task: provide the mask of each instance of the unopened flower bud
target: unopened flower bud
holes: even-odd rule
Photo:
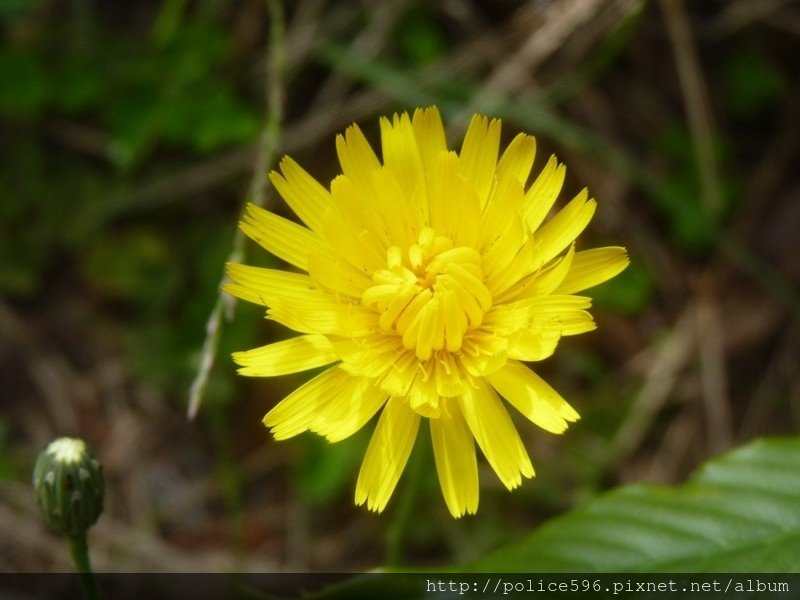
[[[84,535],[90,526],[94,524],[103,510],[104,496],[104,486],[101,467],[88,446],[82,440],[64,437],[51,442],[38,456],[34,470],[33,481],[37,501],[48,525],[64,535],[74,537]]]

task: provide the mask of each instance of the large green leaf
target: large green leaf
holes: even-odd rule
[[[800,572],[800,437],[758,441],[709,462],[686,483],[673,488],[653,485],[629,485],[603,495],[588,504],[546,523],[521,542],[503,548],[468,566],[468,571],[506,572]]]
[[[481,573],[526,573],[567,572],[584,576],[547,580],[580,586],[572,591],[608,592],[610,587],[626,581],[586,577],[587,573],[694,573],[690,581],[707,582],[721,572],[749,573],[756,572],[787,573],[800,571],[800,437],[759,440],[706,463],[689,481],[676,487],[634,484],[608,492],[581,507],[546,523],[520,542],[510,545],[466,566],[405,573],[369,573],[341,582],[306,596],[313,600],[394,599],[414,600],[431,597],[431,586],[445,586],[435,594],[442,597],[460,597],[465,593],[503,598],[505,583],[527,585],[528,579],[503,579]],[[257,590],[258,585],[244,588],[243,595],[266,599],[275,597]],[[751,579],[730,580],[726,585],[756,586]],[[561,592],[535,591],[539,598],[562,597]],[[636,581],[666,582],[669,578],[650,579],[643,574]],[[684,578],[677,577],[682,588],[689,585]],[[442,576],[443,570],[454,574]]]

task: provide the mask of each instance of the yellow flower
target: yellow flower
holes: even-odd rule
[[[574,294],[615,276],[629,263],[624,249],[617,246],[575,252],[573,242],[593,217],[596,202],[584,190],[546,222],[564,181],[565,167],[552,156],[531,185],[527,185],[536,150],[534,137],[518,134],[498,159],[501,121],[474,115],[459,153],[448,150],[439,112],[435,107],[381,119],[382,163],[355,124],[335,140],[342,171],[326,189],[287,156],[270,178],[277,190],[307,228],[250,204],[240,226],[244,232],[271,253],[298,268],[299,273],[229,263],[227,293],[268,307],[267,317],[303,335],[233,355],[243,376],[276,376],[327,366],[325,370],[278,403],[263,419],[278,441],[309,430],[335,442],[347,438],[380,412],[356,485],[355,502],[378,512],[384,509],[405,466],[422,418],[428,419],[438,475],[446,504],[454,517],[477,511],[479,491],[475,441],[504,485],[511,490],[535,472],[501,397],[542,429],[560,434],[580,416],[556,391],[520,361],[538,361],[551,356],[561,337],[594,330],[589,298]]]

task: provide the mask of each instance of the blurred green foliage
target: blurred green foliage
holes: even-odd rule
[[[721,181],[722,206],[714,213],[707,207],[702,188],[698,159],[690,134],[683,124],[672,123],[668,125],[653,138],[655,152],[667,162],[670,172],[657,189],[652,191],[648,196],[655,209],[663,215],[669,226],[670,235],[677,246],[688,251],[701,252],[709,250],[718,240],[720,227],[733,208],[738,196],[738,189],[733,179],[725,177]],[[714,148],[715,160],[724,173],[728,168],[730,153],[724,140],[718,138]]]
[[[205,319],[216,295],[222,264],[230,248],[233,221],[210,223],[208,213],[193,215],[189,205],[165,213],[136,213],[138,190],[145,182],[228,147],[238,147],[256,140],[260,124],[260,99],[253,101],[244,69],[232,69],[233,39],[213,3],[189,12],[184,1],[164,2],[153,23],[136,23],[124,28],[113,26],[114,11],[84,1],[65,8],[46,2],[5,2],[0,11],[5,41],[0,53],[0,119],[8,125],[0,181],[5,196],[0,206],[0,292],[22,299],[43,293],[53,282],[54,271],[66,267],[76,273],[99,302],[125,310],[126,320],[115,322],[136,373],[168,390],[182,390],[192,375],[196,350],[202,341]],[[250,337],[251,319],[242,319],[225,335]]]
[[[762,116],[764,112],[777,106],[787,89],[786,77],[780,69],[770,63],[763,53],[753,46],[746,46],[727,57],[721,71],[721,83],[728,111],[736,117],[751,118]]]
[[[48,27],[36,28],[33,23],[13,21],[6,24],[18,33],[0,54],[0,117],[34,117],[42,114],[78,117],[88,116],[109,135],[104,151],[117,167],[128,168],[140,163],[157,148],[165,146],[185,147],[202,155],[226,146],[249,142],[257,136],[259,125],[258,111],[242,95],[240,85],[231,75],[241,71],[230,69],[233,48],[229,31],[213,14],[185,17],[178,13],[172,16],[172,26],[165,26],[166,18],[158,19],[143,42],[140,31],[132,31],[127,35],[98,28],[96,23],[48,22]],[[93,15],[75,11],[74,20],[92,19]],[[174,9],[176,2],[166,2],[161,10],[163,14]],[[76,28],[90,33],[79,39],[72,35]]]
[[[370,428],[363,428],[348,439],[332,444],[317,435],[303,435],[298,459],[295,465],[295,485],[305,501],[313,505],[326,504],[345,497],[350,500],[356,477],[370,438]]]
[[[115,3],[6,0],[0,3],[0,112],[2,163],[0,167],[0,293],[23,306],[35,300],[54,302],[54,292],[80,294],[104,330],[124,351],[131,375],[181,401],[196,370],[207,319],[228,253],[245,180],[178,203],[167,193],[143,206],[144,189],[257,139],[263,107],[263,58],[258,51],[237,49],[227,3],[219,0],[168,0],[140,10],[149,18],[127,22],[131,9],[119,9]],[[741,200],[736,132],[719,123],[713,157],[719,167],[723,206],[713,215],[706,208],[692,139],[679,108],[660,121],[664,127],[643,133],[620,126],[620,140],[603,139],[578,118],[571,102],[597,83],[599,87],[640,35],[644,12],[632,11],[572,72],[542,70],[537,93],[493,96],[475,72],[417,77],[465,40],[442,25],[442,14],[424,3],[412,2],[388,35],[387,52],[367,59],[354,53],[347,40],[324,36],[313,67],[383,92],[401,108],[437,103],[447,118],[473,108],[475,97],[488,102],[477,109],[504,118],[507,127],[535,132],[542,146],[583,154],[646,198],[638,210],[652,210],[656,227],[666,230],[671,253],[704,258],[718,247],[721,233]],[[526,442],[550,449],[551,455],[531,453],[537,469],[536,483],[507,494],[483,463],[480,520],[452,522],[443,508],[427,432],[421,432],[415,453],[381,522],[386,531],[388,562],[400,565],[409,548],[424,549],[439,558],[444,543],[455,560],[473,559],[500,542],[520,536],[513,518],[527,524],[597,495],[608,483],[607,449],[636,392],[621,383],[594,347],[565,339],[556,357],[532,366],[577,407],[584,419],[563,438],[534,431]],[[216,454],[219,479],[235,540],[241,540],[246,485],[236,448],[242,381],[231,376],[230,352],[266,343],[276,331],[263,327],[263,309],[240,305],[234,321],[225,324],[219,352],[226,364],[211,375],[202,416]],[[794,81],[759,45],[729,44],[709,78],[718,78],[714,91],[720,114],[755,127],[782,102]],[[313,506],[340,501],[349,503],[372,426],[333,446],[311,434],[298,438],[291,480],[298,498]],[[631,266],[618,277],[590,291],[598,310],[643,315],[656,297],[658,276],[634,256]],[[6,421],[0,422],[0,479],[17,474]],[[657,160],[654,166],[626,153],[627,135]],[[303,90],[314,88],[303,66],[291,75]],[[269,406],[280,398],[278,386],[268,388]],[[271,260],[259,251],[249,263]]]
[[[23,470],[23,461],[11,450],[10,430],[10,426],[8,422],[5,418],[0,417],[0,482],[16,478]]]
[[[5,49],[0,52],[0,111],[6,116],[28,116],[35,115],[46,103],[51,92],[48,85],[45,71],[37,57],[15,52],[11,50]]]
[[[112,158],[123,167],[143,159],[155,145],[164,143],[187,147],[199,153],[207,153],[228,145],[239,144],[253,140],[258,134],[259,120],[255,112],[238,97],[232,81],[224,75],[224,66],[230,55],[230,40],[219,23],[196,20],[185,23],[168,38],[160,43],[151,43],[142,55],[123,43],[119,59],[110,61],[114,68],[102,78],[111,84],[105,92],[114,96],[116,101],[105,106],[102,111],[103,121],[112,137]]]
[[[407,13],[395,30],[394,34],[396,43],[403,63],[414,66],[428,63],[443,56],[447,49],[448,42],[440,25],[435,21],[435,17],[428,8],[422,5]]]
[[[630,314],[638,314],[644,311],[651,303],[655,293],[655,283],[652,273],[639,262],[634,260],[624,271],[614,278],[592,289],[591,295],[595,304],[602,309]]]
[[[253,142],[259,134],[261,98],[253,99],[247,70],[234,67],[232,32],[211,2],[189,12],[184,1],[163,2],[153,23],[114,24],[114,7],[79,1],[68,7],[46,2],[3,3],[0,12],[5,43],[0,50],[0,119],[8,133],[0,143],[4,155],[0,176],[4,197],[0,205],[0,292],[20,301],[51,296],[54,285],[82,286],[71,293],[91,299],[86,309],[126,356],[126,367],[137,380],[156,386],[170,397],[182,401],[196,372],[208,314],[216,299],[224,261],[230,251],[235,215],[229,207],[189,202],[162,210],[160,204],[139,209],[140,190],[171,172],[193,166],[216,153]],[[228,370],[212,374],[206,394],[206,423],[219,466],[217,474],[230,522],[230,535],[234,548],[241,539],[242,475],[232,451],[230,411],[236,382]],[[241,310],[234,321],[225,325],[219,351],[222,357],[251,344],[261,316],[257,311]],[[0,462],[0,475],[10,473],[11,463]],[[243,182],[233,193],[236,203],[245,186]],[[171,204],[168,191],[161,200]]]

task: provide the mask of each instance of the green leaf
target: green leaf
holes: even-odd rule
[[[550,520],[522,541],[503,548],[462,568],[405,571],[386,577],[380,573],[370,573],[344,581],[307,596],[316,600],[374,598],[411,600],[431,597],[427,591],[430,580],[470,584],[467,592],[479,591],[486,580],[472,573],[536,573],[559,572],[581,573],[626,572],[653,573],[686,573],[755,572],[788,573],[800,570],[800,437],[762,439],[710,461],[687,482],[674,487],[636,484],[615,489],[564,515]],[[446,571],[462,573],[456,577],[428,577],[428,572],[439,575]],[[562,597],[560,593],[535,593],[541,598]],[[444,596],[453,597],[465,593],[457,589]]]
[[[467,567],[468,571],[528,572],[798,572],[800,566],[800,437],[758,441],[711,461],[686,483],[676,487],[637,484],[626,486],[603,495],[581,507],[546,523],[521,542],[503,548]]]

